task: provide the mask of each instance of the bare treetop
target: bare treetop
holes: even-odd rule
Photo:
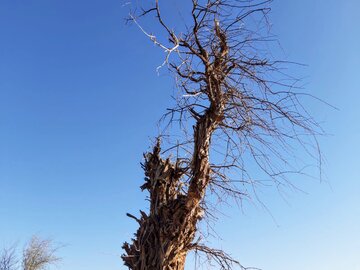
[[[171,73],[175,75],[177,87],[179,91],[175,107],[168,110],[162,119],[166,127],[163,134],[164,141],[170,143],[163,152],[169,152],[181,163],[190,182],[197,168],[192,167],[197,163],[197,158],[194,154],[194,147],[197,143],[191,129],[196,123],[212,121],[207,131],[211,131],[214,143],[209,145],[211,176],[210,185],[217,189],[242,196],[250,193],[254,184],[260,183],[256,176],[261,176],[273,181],[278,187],[291,185],[286,176],[291,173],[300,172],[308,165],[320,165],[321,160],[315,135],[323,132],[317,123],[309,114],[300,101],[301,96],[310,96],[297,87],[298,80],[284,73],[286,64],[295,64],[284,61],[274,60],[268,45],[276,39],[271,35],[268,15],[272,0],[260,1],[241,1],[223,0],[191,1],[189,20],[185,21],[183,27],[168,24],[176,10],[163,12],[159,1],[155,0],[152,7],[131,14],[130,19],[158,46],[165,50],[165,62],[159,67],[168,67]],[[152,16],[153,14],[164,32],[152,34],[140,23],[143,16]],[[293,162],[293,150],[301,146],[313,161],[303,164]],[[262,171],[261,175],[257,170],[250,171],[249,167],[256,167]],[[233,183],[242,183],[240,191]],[[156,36],[167,37],[164,42]],[[174,137],[179,133],[178,126],[183,135]],[[174,31],[181,27],[183,31]]]
[[[41,239],[34,235],[26,246],[23,252],[23,259],[22,264],[23,270],[40,270],[47,269],[51,265],[52,265],[61,259],[55,254],[59,247],[54,247],[52,240],[48,239]]]

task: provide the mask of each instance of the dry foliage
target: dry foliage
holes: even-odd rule
[[[52,265],[61,259],[55,255],[59,247],[54,247],[52,240],[48,239],[42,239],[34,235],[26,246],[23,252],[22,266],[23,270],[40,270],[47,269],[51,265]]]

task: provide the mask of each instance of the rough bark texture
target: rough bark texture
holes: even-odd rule
[[[187,197],[180,191],[180,177],[183,175],[181,170],[176,164],[172,164],[169,159],[163,160],[160,156],[160,141],[154,148],[153,152],[146,155],[144,167],[146,176],[145,183],[141,188],[149,190],[150,196],[150,213],[147,214],[141,211],[141,218],[137,219],[133,215],[127,215],[137,220],[140,226],[133,240],[132,244],[125,243],[123,247],[127,254],[122,256],[126,266],[135,270],[157,270],[161,269],[166,270],[179,270],[184,269],[185,260],[187,253],[190,249],[196,232],[196,223],[201,212],[200,206],[193,208],[187,206]]]
[[[212,134],[222,119],[223,108],[225,99],[222,95],[220,87],[221,81],[210,75],[209,92],[212,92],[213,98],[209,109],[198,119],[194,128],[194,148],[191,169],[191,178],[187,194],[183,194],[180,187],[183,170],[176,164],[172,164],[169,159],[163,160],[160,156],[160,142],[159,140],[152,153],[148,153],[145,159],[145,167],[146,183],[140,188],[149,190],[150,196],[150,211],[149,215],[141,211],[141,220],[129,215],[138,221],[140,225],[132,244],[125,243],[123,247],[127,254],[122,257],[129,269],[144,270],[179,270],[184,269],[185,259],[188,251],[194,248],[193,242],[196,231],[196,225],[201,216],[202,210],[200,205],[211,177],[211,168],[209,162],[209,152]],[[212,74],[213,70],[208,73]]]

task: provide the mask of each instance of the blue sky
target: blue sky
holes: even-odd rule
[[[48,0],[17,1],[2,0],[0,7],[0,247],[18,242],[20,247],[33,233],[52,238],[67,245],[59,252],[64,259],[58,268],[69,270],[125,269],[120,259],[122,242],[129,239],[136,228],[136,224],[124,216],[126,212],[137,213],[138,209],[146,209],[145,196],[139,190],[143,177],[139,163],[157,131],[156,122],[168,104],[173,85],[171,79],[164,75],[158,76],[155,69],[163,60],[161,51],[155,48],[135,27],[123,24],[127,11],[123,6],[124,1],[76,0],[72,1]],[[310,100],[307,105],[330,135],[319,139],[326,161],[324,182],[305,180],[299,186],[308,193],[289,193],[285,201],[275,191],[261,191],[272,215],[257,205],[247,205],[244,212],[234,207],[222,209],[227,214],[215,225],[223,241],[211,240],[212,244],[228,251],[245,265],[271,270],[360,269],[360,175],[359,171],[360,133],[360,94],[359,90],[360,34],[359,1],[311,0],[276,1],[273,5],[272,15],[273,31],[278,36],[287,59],[308,64],[303,71],[307,91],[338,107],[338,111]]]

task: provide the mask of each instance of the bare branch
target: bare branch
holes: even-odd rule
[[[239,204],[244,199],[260,201],[257,190],[260,186],[271,185],[279,190],[285,187],[296,189],[287,176],[294,174],[308,175],[303,169],[309,167],[296,158],[296,153],[299,148],[307,155],[308,159],[317,162],[321,172],[321,155],[316,137],[324,132],[300,101],[302,96],[312,96],[300,92],[299,80],[284,73],[283,67],[291,62],[274,59],[269,48],[274,39],[270,32],[269,16],[271,0],[189,0],[188,16],[182,28],[171,24],[173,13],[166,13],[167,9],[160,9],[160,0],[152,0],[153,7],[143,10],[138,17],[132,15],[132,20],[153,43],[165,51],[165,60],[157,69],[166,65],[175,79],[178,91],[174,107],[169,108],[162,118],[165,128],[160,137],[168,138],[161,146],[159,139],[152,152],[145,155],[145,183],[141,188],[149,192],[150,212],[139,219],[131,215],[140,225],[132,244],[125,243],[123,259],[131,269],[146,269],[151,265],[158,269],[183,269],[187,252],[193,249],[206,253],[219,264],[221,269],[229,269],[236,261],[220,250],[214,250],[193,241],[198,230],[197,225],[212,202],[207,193],[214,195],[220,203],[232,197]],[[156,34],[165,41],[160,41],[156,36],[145,31],[138,19],[153,13],[162,32]],[[215,216],[208,211],[204,216]]]
[[[16,256],[16,252],[15,247],[11,247],[9,248],[5,249],[4,248],[0,254],[0,270],[16,270],[17,268],[17,266],[18,260]]]

